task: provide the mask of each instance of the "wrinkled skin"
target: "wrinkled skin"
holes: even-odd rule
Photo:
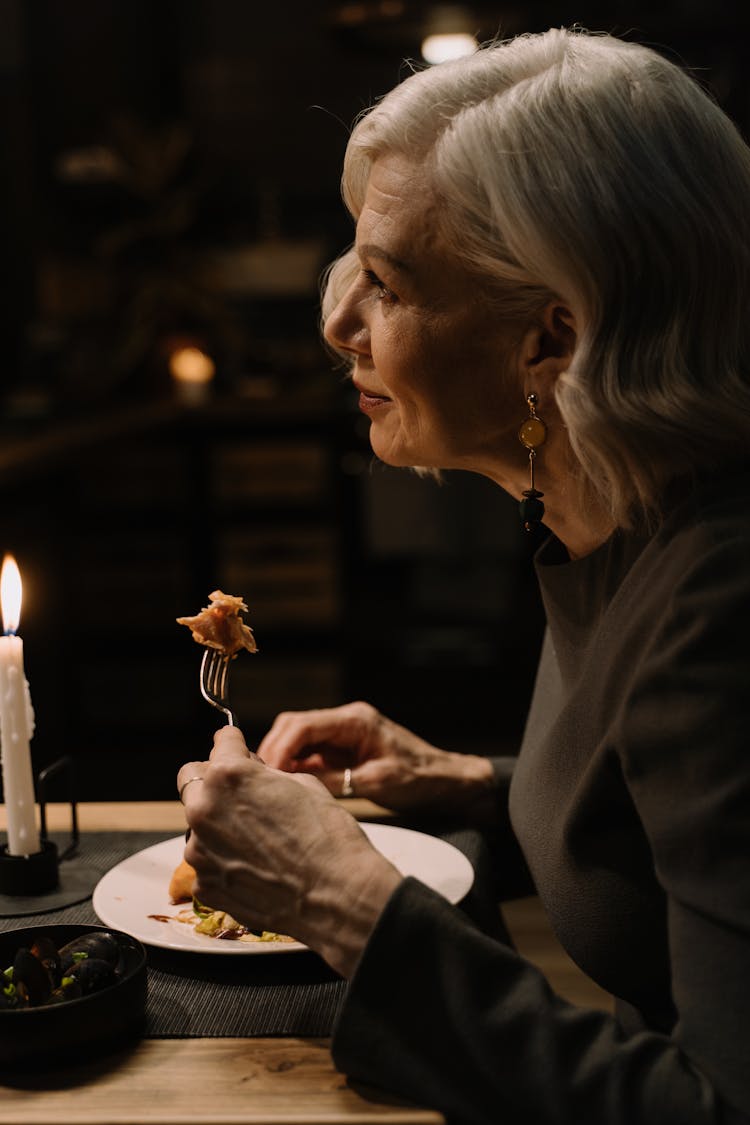
[[[350,976],[382,909],[403,877],[371,844],[351,815],[338,805],[320,783],[310,776],[286,774],[270,769],[248,750],[238,729],[226,726],[217,732],[209,762],[188,762],[178,773],[178,789],[192,776],[205,779],[188,785],[183,794],[186,816],[191,832],[184,856],[198,873],[194,893],[201,901],[223,910],[250,927],[286,933],[307,944],[344,976]]]
[[[300,770],[313,774],[336,796],[342,791],[344,769],[349,767],[355,795],[403,812],[428,807],[448,812],[462,811],[472,819],[480,820],[485,800],[490,803],[492,795],[492,770],[485,758],[442,751],[381,714],[368,703],[357,702],[334,708],[280,714],[259,746],[259,757],[273,767],[299,775]]]

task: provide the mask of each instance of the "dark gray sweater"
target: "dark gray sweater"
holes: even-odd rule
[[[620,532],[592,555],[572,563],[554,538],[541,549],[536,562],[549,625],[520,757],[496,762],[499,784],[507,777],[512,826],[557,936],[579,966],[618,999],[616,1016],[575,1008],[554,995],[539,972],[506,945],[482,934],[465,916],[415,880],[406,880],[391,898],[360,962],[334,1035],[334,1058],[342,1071],[440,1109],[452,1122],[503,1125],[695,1125],[750,1121],[750,535],[750,476],[682,491],[658,532],[647,540]]]

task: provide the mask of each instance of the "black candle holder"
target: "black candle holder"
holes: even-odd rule
[[[36,783],[40,809],[40,851],[27,856],[9,854],[7,844],[0,845],[0,917],[24,916],[52,911],[83,901],[90,896],[101,874],[99,869],[80,861],[76,855],[79,842],[77,803],[75,798],[72,760],[66,755],[39,773]],[[70,839],[60,854],[57,844],[48,838],[46,810],[50,781],[59,774],[66,774],[70,809]]]
[[[43,838],[40,851],[29,855],[14,855],[9,853],[7,844],[0,845],[0,894],[8,896],[20,896],[40,895],[55,889],[59,883],[59,865],[57,847],[52,841]]]

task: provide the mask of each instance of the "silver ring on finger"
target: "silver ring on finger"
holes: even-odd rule
[[[341,797],[350,797],[354,796],[354,788],[352,784],[352,770],[349,768],[345,768],[343,775],[343,780],[341,792]]]
[[[183,804],[183,796],[184,792],[189,785],[193,782],[198,781],[204,781],[204,778],[200,775],[194,775],[187,779],[184,784],[180,787],[179,794],[179,799]]]

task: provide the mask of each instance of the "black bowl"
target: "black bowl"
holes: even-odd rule
[[[120,1046],[141,1033],[144,1024],[147,985],[146,952],[140,942],[124,933],[95,925],[55,925],[51,924],[0,932],[0,972],[12,963],[17,949],[31,946],[37,936],[46,935],[59,948],[82,934],[106,930],[117,938],[122,951],[122,975],[116,983],[98,992],[57,1004],[25,1009],[0,1009],[0,1069],[63,1065],[74,1060],[83,1061]]]

